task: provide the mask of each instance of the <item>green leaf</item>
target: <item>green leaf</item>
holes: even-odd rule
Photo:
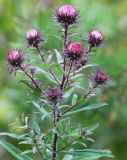
[[[33,142],[31,138],[27,139],[26,141],[22,141],[17,144],[28,144],[26,145],[30,144],[28,145],[33,144]]]
[[[36,67],[37,71],[38,72],[42,73],[42,77],[43,76],[49,81],[55,84],[57,84],[57,83],[53,78],[50,73],[49,73],[45,70],[38,67]],[[49,64],[45,64],[48,66],[46,69],[51,69],[50,65]],[[45,66],[45,67],[46,67],[47,66]]]
[[[76,156],[71,160],[93,160],[103,157],[113,157],[113,156],[110,150],[102,150],[88,149],[83,149],[85,150],[81,150],[67,151],[61,151],[66,154],[72,155]]]
[[[99,64],[88,64],[84,66],[79,69],[75,72],[76,74],[84,70],[84,69],[97,66]],[[70,76],[73,76],[73,74],[70,74]]]
[[[32,153],[34,151],[31,150],[27,150],[21,153],[22,155],[25,154]]]
[[[77,156],[73,158],[70,160],[97,160],[98,158],[97,159],[94,157],[95,158],[90,157],[92,158],[88,157],[81,156]]]
[[[42,107],[37,103],[36,102],[32,102],[35,107],[46,117],[48,117],[48,119],[52,119],[51,115],[49,114],[51,113],[49,113]]]
[[[65,115],[70,115],[81,112],[86,110],[90,110],[100,108],[107,105],[106,103],[101,103],[103,104],[94,104],[87,106],[84,107],[80,109],[77,109],[77,110],[66,113]]]
[[[64,97],[65,99],[69,98],[74,91],[75,89],[75,87],[73,87],[71,88],[65,92]]]
[[[77,73],[74,77],[73,75],[71,79],[73,80],[77,80],[83,76],[85,75],[81,73],[78,74]]]
[[[47,63],[49,64],[51,62],[53,55],[54,54],[50,54],[47,59]]]
[[[3,140],[0,140],[0,145],[1,145],[9,152],[15,157],[19,160],[31,160],[31,158],[24,154],[21,153],[23,152],[14,146],[10,144]]]
[[[56,123],[56,126],[63,125],[65,123],[66,125],[69,120],[70,122],[70,118],[68,117],[66,118],[64,118],[60,120]]]
[[[29,87],[33,90],[33,88],[27,80],[20,80],[19,83],[23,83]]]
[[[41,131],[38,123],[36,122],[34,122],[34,128],[37,133],[40,133]]]
[[[62,105],[58,107],[60,108],[59,109],[67,108],[71,105]]]
[[[58,84],[56,82],[49,73],[44,70],[41,70],[41,72],[46,79],[53,83]]]
[[[58,64],[59,64],[63,63],[63,59],[60,53],[60,51],[59,53],[57,49],[54,49],[56,56]]]
[[[84,91],[84,88],[82,87],[80,83],[76,82],[74,83],[72,83],[71,86],[82,90]]]
[[[67,117],[62,119],[56,124],[57,130],[57,131],[61,133],[62,131],[66,132],[70,126],[70,119],[71,118]]]
[[[6,132],[2,132],[4,133],[0,133],[0,136],[8,136],[12,138],[21,139],[25,139],[25,135],[27,134],[22,135],[14,134]]]
[[[63,71],[62,65],[58,64],[59,63],[55,63],[51,65],[52,68],[50,69],[54,69],[54,72],[56,76],[57,74],[57,78],[60,79],[61,79],[61,78],[64,73],[64,69]]]
[[[91,132],[93,132],[95,130],[97,130],[95,129],[99,127],[99,126],[98,122],[97,124],[92,125],[84,128],[84,130]]]
[[[72,100],[72,105],[76,104],[78,98],[77,94],[74,94]]]
[[[70,155],[65,155],[63,159],[64,160],[72,160],[72,157],[74,156]]]

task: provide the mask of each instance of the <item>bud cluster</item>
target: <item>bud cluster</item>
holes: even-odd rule
[[[96,30],[91,31],[87,37],[87,42],[89,43],[90,47],[91,48],[87,51],[84,47],[83,45],[78,42],[67,41],[70,39],[67,39],[68,33],[68,26],[75,24],[77,22],[79,13],[79,10],[76,10],[73,6],[69,5],[65,5],[60,7],[55,11],[55,16],[57,20],[57,21],[64,29],[64,38],[65,44],[64,49],[65,63],[69,61],[73,61],[72,65],[74,69],[75,70],[76,70],[85,65],[88,63],[90,52],[91,50],[90,49],[94,47],[98,47],[102,44],[104,40],[104,36],[103,33]],[[26,32],[25,37],[26,41],[28,46],[33,46],[38,52],[41,57],[42,60],[44,56],[40,51],[39,46],[39,45],[42,41],[42,34],[39,30],[35,29],[30,29]],[[7,60],[10,66],[16,70],[17,69],[21,66],[25,59],[24,55],[20,49],[14,49],[16,50],[9,51],[7,56]],[[50,88],[47,92],[47,96],[50,101],[57,101],[57,100],[62,98],[62,94],[60,89],[56,88]],[[99,70],[94,74],[94,79],[96,83],[97,84],[101,84],[99,85],[105,84],[108,78],[107,75]],[[35,73],[35,70],[31,70],[30,68],[30,72],[33,77]],[[55,79],[56,81],[56,78],[52,72],[51,73]],[[47,61],[43,60],[44,63],[47,63],[45,62]]]

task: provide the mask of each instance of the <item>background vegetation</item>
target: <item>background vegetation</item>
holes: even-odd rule
[[[0,132],[5,131],[11,131],[15,129],[14,125],[7,125],[14,123],[16,118],[20,116],[21,113],[28,113],[32,112],[33,108],[28,102],[30,97],[25,95],[27,94],[26,87],[18,83],[18,77],[10,76],[8,73],[5,60],[8,50],[11,49],[25,46],[24,39],[24,34],[27,29],[35,27],[43,31],[45,37],[49,41],[43,46],[47,50],[52,50],[55,48],[60,48],[61,44],[55,37],[55,25],[52,19],[52,14],[55,8],[64,4],[72,4],[81,10],[81,16],[80,27],[78,31],[80,36],[79,37],[85,36],[92,29],[97,29],[101,30],[105,33],[106,39],[105,46],[93,55],[93,61],[100,64],[100,67],[107,71],[111,77],[108,86],[102,90],[103,94],[98,90],[98,97],[91,100],[94,101],[103,101],[109,103],[109,107],[92,112],[83,113],[74,117],[76,122],[79,122],[85,125],[99,122],[100,126],[95,132],[94,137],[96,141],[89,145],[95,148],[110,148],[116,157],[115,160],[127,160],[127,154],[126,150],[127,146],[127,111],[126,107],[127,87],[127,34],[127,0],[27,0],[0,0]],[[14,158],[3,149],[0,146],[0,159],[4,158],[4,160],[13,160]],[[36,55],[29,52],[27,54],[34,57],[35,61],[34,62],[36,65]],[[17,142],[7,139],[10,143],[11,142],[17,146]],[[23,149],[25,146],[19,146]]]

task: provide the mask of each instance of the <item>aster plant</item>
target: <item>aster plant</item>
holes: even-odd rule
[[[70,5],[65,5],[55,10],[54,17],[59,29],[58,30],[62,35],[61,39],[63,40],[63,47],[60,52],[55,49],[53,54],[48,52],[48,55],[41,50],[41,45],[44,39],[41,31],[34,29],[30,29],[25,33],[25,38],[28,49],[30,47],[34,48],[39,57],[42,62],[42,68],[29,64],[23,51],[19,49],[15,49],[8,52],[7,56],[7,60],[10,72],[20,72],[29,79],[20,81],[24,83],[30,88],[29,94],[35,93],[36,97],[32,100],[32,104],[36,107],[36,112],[31,116],[26,116],[23,114],[17,121],[19,127],[23,130],[23,134],[13,133],[0,133],[0,135],[6,135],[15,138],[19,141],[19,144],[26,144],[30,146],[28,150],[22,151],[7,142],[0,140],[0,144],[19,160],[30,160],[37,156],[35,159],[39,159],[50,160],[90,160],[98,159],[104,156],[112,157],[111,151],[106,150],[87,149],[87,141],[92,141],[94,140],[90,137],[93,132],[98,126],[98,124],[84,127],[79,124],[78,125],[72,122],[72,116],[70,116],[84,111],[96,109],[106,105],[106,103],[98,104],[92,104],[88,105],[88,101],[93,94],[95,94],[97,88],[99,88],[107,83],[108,75],[104,72],[97,68],[97,70],[89,76],[87,84],[84,77],[84,70],[89,67],[96,66],[88,62],[91,57],[91,52],[103,44],[104,38],[103,33],[96,30],[91,31],[85,39],[85,41],[88,45],[87,49],[79,42],[72,41],[73,35],[70,31],[73,27],[74,29],[79,20],[79,10],[77,10]],[[46,81],[42,81],[37,76],[38,73],[47,78]],[[87,88],[78,80],[84,78]],[[34,119],[36,116],[39,120]]]

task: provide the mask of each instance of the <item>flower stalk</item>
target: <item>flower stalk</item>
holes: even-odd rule
[[[40,92],[42,92],[42,90],[38,84],[34,79],[33,77],[28,74],[22,66],[19,66],[19,67],[24,74],[29,78],[34,85],[36,89]]]
[[[63,68],[64,72],[62,80],[60,87],[62,89],[64,89],[64,83],[66,79],[65,70],[66,72],[66,60],[65,55],[67,43],[68,29],[68,25],[65,24],[64,29],[64,37],[63,50],[64,60],[63,64]]]

